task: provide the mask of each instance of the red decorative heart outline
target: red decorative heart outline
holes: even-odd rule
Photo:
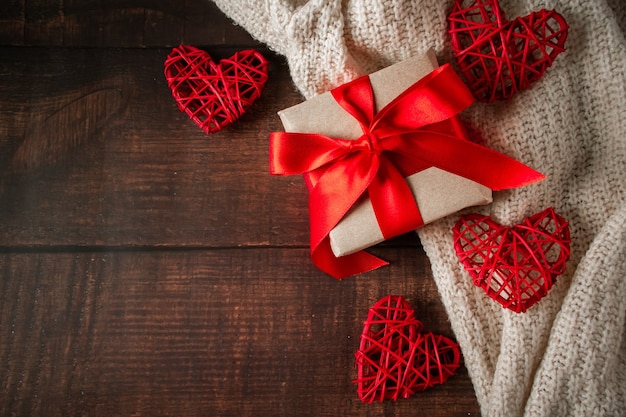
[[[216,64],[208,53],[192,46],[180,46],[173,49],[166,59],[164,72],[169,86],[180,110],[184,112],[206,133],[214,133],[237,120],[259,98],[268,78],[268,62],[260,53],[252,49],[240,51]]]
[[[355,381],[359,398],[365,403],[390,399],[407,398],[415,393],[442,383],[455,373],[460,363],[460,350],[458,344],[447,337],[430,333],[422,333],[423,325],[415,316],[414,311],[402,296],[389,295],[379,300],[370,310],[362,332],[359,349],[356,353],[356,360],[358,377]]]
[[[558,277],[564,272],[570,255],[570,234],[568,222],[556,213],[553,208],[549,208],[525,219],[523,223],[510,227],[502,226],[488,216],[477,214],[462,216],[453,229],[455,251],[461,263],[471,276],[475,285],[483,289],[488,296],[512,311],[522,313],[546,296]]]
[[[553,10],[542,10],[508,21],[500,8],[498,0],[455,0],[452,10],[448,17],[452,48],[457,58],[460,70],[477,99],[484,102],[508,99],[517,92],[528,88],[542,77],[545,71],[565,48],[568,26],[563,16]]]

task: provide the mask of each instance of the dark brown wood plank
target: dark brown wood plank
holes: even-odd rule
[[[24,0],[6,0],[0,3],[0,45],[23,44],[23,37],[25,21],[24,10]]]
[[[412,249],[384,248],[379,253],[394,261],[390,267],[339,282],[322,275],[310,265],[306,249],[275,249],[120,252],[0,254],[0,415],[61,416],[83,415],[98,416],[133,415],[308,416],[417,415],[457,416],[478,415],[478,409],[465,367],[443,385],[394,403],[364,405],[358,400],[352,380],[356,377],[354,354],[369,306],[386,294],[402,294],[409,300],[426,329],[453,337],[425,258]]]
[[[268,138],[271,131],[282,129],[276,111],[302,100],[291,84],[284,60],[267,53],[271,60],[270,79],[262,96],[239,121],[219,133],[208,136],[177,108],[163,75],[163,63],[170,50],[8,48],[0,48],[0,59],[4,69],[0,75],[0,180],[4,183],[0,199],[0,245],[28,246],[55,245],[110,245],[114,246],[177,245],[191,246],[304,245],[308,243],[306,193],[301,177],[270,177],[268,163]],[[210,49],[216,57],[230,56],[235,49]]]
[[[62,45],[64,36],[64,15],[62,7],[62,3],[56,0],[24,0],[25,8],[24,44],[39,44],[42,42],[47,45]]]
[[[213,3],[207,0],[172,0],[162,1],[114,0],[110,1],[94,0],[5,0],[0,6],[0,45],[88,47],[126,47],[175,46],[182,43],[208,46],[235,45],[259,46],[258,42],[254,41],[243,29],[232,24]]]

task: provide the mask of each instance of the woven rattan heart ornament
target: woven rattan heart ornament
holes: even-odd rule
[[[488,296],[514,312],[522,313],[546,296],[559,275],[564,272],[570,253],[570,235],[568,223],[551,208],[549,208],[526,219],[523,223],[510,227],[500,225],[487,216],[476,214],[470,214],[462,217],[453,228],[455,250],[462,264],[472,277],[474,284],[483,289]]]
[[[356,354],[356,358],[358,377],[355,381],[359,398],[365,403],[390,399],[407,398],[415,393],[442,383],[455,373],[460,363],[460,350],[458,345],[449,338],[431,333],[422,333],[423,324],[415,318],[414,312],[403,297],[389,295],[379,300],[370,310],[361,335],[360,347]]]
[[[245,50],[237,52],[229,58],[221,60],[218,64],[214,62],[208,53],[191,46],[180,46],[173,49],[165,61],[165,77],[180,110],[184,112],[206,133],[214,133],[237,120],[260,95],[268,78],[268,61],[256,50]]]
[[[457,58],[460,69],[472,91],[478,100],[488,102],[509,98],[517,92],[528,88],[542,77],[545,71],[565,48],[568,26],[563,16],[553,10],[542,10],[508,21],[496,0],[455,0],[452,10],[448,17],[452,48]]]

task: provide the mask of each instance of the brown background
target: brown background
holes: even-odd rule
[[[427,330],[453,337],[425,255],[415,234],[402,236],[371,250],[392,263],[389,267],[338,282],[317,270],[309,260],[306,190],[300,177],[273,177],[268,174],[268,133],[282,128],[275,112],[302,100],[290,81],[286,63],[232,24],[209,1],[6,0],[0,4],[0,415],[5,416],[208,416],[478,416],[478,408],[465,367],[446,383],[403,401],[364,405],[356,397],[354,355],[368,308],[384,294],[405,295]],[[262,96],[239,122],[209,137],[177,109],[163,76],[163,63],[171,48],[181,43],[202,47],[218,60],[246,47],[256,47],[270,59],[270,78]]]

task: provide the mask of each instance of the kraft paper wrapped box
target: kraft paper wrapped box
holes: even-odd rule
[[[430,167],[406,178],[416,201],[425,224],[444,217],[467,207],[487,204],[492,201],[492,190],[473,181],[434,167]],[[358,139],[363,133],[359,123],[344,110],[338,104],[330,93],[324,93],[297,105],[283,110],[278,113],[286,132],[317,133],[332,137],[347,139]],[[379,243],[385,240],[377,221],[370,199],[360,199],[330,233],[330,242],[333,253],[338,257],[354,253]],[[376,111],[381,109],[407,88],[438,67],[434,52],[430,51],[426,55],[414,57],[369,75],[375,100]],[[465,137],[461,127],[459,133],[461,137]]]

